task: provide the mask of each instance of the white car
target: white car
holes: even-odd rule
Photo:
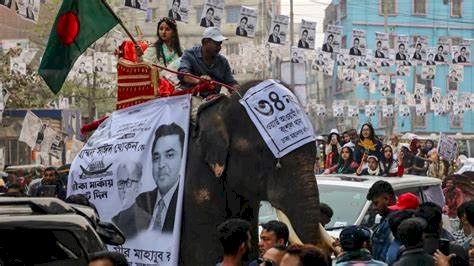
[[[343,228],[350,225],[363,225],[370,228],[378,222],[380,218],[372,207],[371,201],[366,200],[366,196],[370,188],[376,181],[381,180],[389,182],[392,186],[397,196],[403,193],[410,192],[418,196],[421,202],[433,202],[444,207],[444,198],[441,186],[441,180],[434,178],[422,176],[406,175],[402,177],[387,177],[361,176],[342,174],[336,174],[332,175],[316,175],[319,192],[320,202],[328,204],[332,209],[334,213],[330,223],[325,227],[329,234],[334,237],[338,237]],[[276,219],[276,213],[272,206],[267,202],[262,202],[259,214],[259,222],[262,223],[271,220]]]

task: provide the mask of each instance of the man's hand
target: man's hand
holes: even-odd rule
[[[363,163],[367,162],[368,154],[366,153],[364,153],[362,158],[362,162],[365,162]]]
[[[212,78],[210,76],[206,75],[202,75],[201,77],[200,75],[200,78],[205,80],[208,81],[212,81]]]
[[[448,256],[444,255],[441,251],[437,249],[434,255],[433,255],[436,265],[437,266],[450,266],[450,259],[456,256],[455,254],[451,254]]]

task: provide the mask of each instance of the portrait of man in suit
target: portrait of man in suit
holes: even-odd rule
[[[433,61],[434,56],[433,53],[430,53],[428,56],[428,60],[426,61],[426,65],[436,65],[436,63],[434,59]]]
[[[236,29],[236,35],[240,36],[247,37],[248,34],[247,33],[246,26],[248,22],[248,18],[246,17],[242,17],[240,20],[239,26]]]
[[[95,72],[102,72],[104,71],[103,66],[102,60],[101,58],[97,58],[96,60],[95,67]]]
[[[398,47],[398,53],[396,55],[396,60],[401,61],[403,61],[407,59],[405,53],[405,46],[402,42]]]
[[[416,46],[415,51],[412,58],[416,60],[422,60],[421,51],[422,47],[421,43],[418,43]]]
[[[376,47],[375,58],[385,58],[385,56],[382,50],[382,43],[381,41],[377,41]]]
[[[81,74],[87,73],[86,66],[85,67],[85,62],[81,62],[78,70],[78,73]]]
[[[201,27],[214,27],[213,19],[214,15],[215,12],[213,8],[208,8],[206,12],[206,13],[205,17],[202,18],[200,24]]]
[[[298,47],[301,48],[309,49],[309,43],[307,42],[308,32],[306,29],[302,31],[301,38],[298,42]]]
[[[444,62],[444,58],[443,53],[444,47],[441,45],[439,45],[437,51],[438,51],[434,59],[434,61],[439,62]]]
[[[168,13],[168,17],[177,21],[181,21],[181,15],[179,13],[180,3],[181,5],[180,0],[173,0],[172,4],[172,8],[170,9]]]
[[[293,52],[291,60],[291,63],[299,63],[298,54],[297,52]]]
[[[362,55],[359,61],[359,66],[362,67],[367,67],[366,58],[366,56]]]
[[[466,53],[466,47],[462,47],[460,50],[460,54],[457,59],[457,62],[460,63],[465,63],[467,62]]]
[[[279,36],[280,30],[280,26],[279,24],[275,24],[272,34],[269,37],[268,41],[269,43],[273,43],[280,44],[281,41]]]
[[[169,234],[173,232],[179,186],[180,170],[182,164],[185,134],[183,129],[175,123],[162,125],[156,130],[151,151],[152,155],[152,175],[156,188],[151,191],[147,191],[138,195],[133,205],[116,216],[112,220],[123,232],[128,239],[134,238],[139,233],[143,231],[148,230]]]
[[[351,55],[360,56],[361,54],[361,50],[360,52],[359,45],[360,41],[359,38],[354,38],[353,45],[354,46],[350,48],[349,54]]]
[[[333,51],[332,42],[333,44],[334,36],[331,34],[329,34],[327,38],[327,40],[325,44],[324,42],[322,49],[323,51],[332,53]]]
[[[318,58],[316,61],[316,65],[325,65],[324,59],[324,55],[321,53],[319,53]]]

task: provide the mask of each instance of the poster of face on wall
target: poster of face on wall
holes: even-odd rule
[[[376,111],[377,109],[376,105],[370,104],[364,106],[365,116],[368,117],[374,117],[376,115]]]
[[[337,55],[336,60],[336,64],[339,66],[348,66],[349,64],[349,60],[348,49],[340,49],[339,53]]]
[[[322,48],[323,51],[332,53],[334,52],[338,53],[341,47],[342,33],[343,27],[341,26],[332,25],[328,25],[325,32],[325,37],[324,42]]]
[[[415,111],[417,116],[423,117],[426,116],[426,108],[424,104],[417,104],[415,107]]]
[[[425,93],[426,89],[424,84],[416,83],[415,85],[414,92],[413,94],[416,102],[420,102],[421,100],[425,98]]]
[[[344,117],[344,106],[339,104],[337,105],[333,105],[333,116],[336,117]]]
[[[378,70],[377,63],[372,53],[372,50],[368,49],[366,49],[365,63],[367,64],[367,69],[368,69],[370,73],[378,73]]]
[[[380,106],[382,106],[382,116],[386,118],[394,117],[393,116],[394,112],[394,108],[393,108],[394,106],[390,104],[391,105],[384,104]]]
[[[348,105],[347,108],[348,111],[347,114],[348,117],[358,117],[359,115],[359,107],[356,105]]]
[[[429,47],[427,50],[427,58],[425,62],[425,65],[432,66],[436,65],[435,57],[437,53],[437,51],[436,47]]]
[[[403,98],[405,97],[407,92],[406,81],[402,79],[396,79],[395,84],[395,92],[396,96],[398,99]]]
[[[290,57],[291,63],[304,63],[304,51],[301,49],[296,47],[292,47]]]
[[[302,19],[301,23],[300,32],[300,38],[298,42],[298,48],[309,49],[314,49],[315,40],[316,32],[316,22],[307,21]]]
[[[359,64],[359,61],[361,56],[357,56],[349,55],[349,60],[347,65],[346,66],[347,68],[355,70]]]
[[[321,117],[326,116],[326,107],[324,105],[320,104],[316,104],[314,107],[314,108],[316,115]]]
[[[10,74],[15,75],[26,75],[26,64],[22,59],[21,57],[10,57]]]
[[[409,76],[410,74],[410,67],[408,66],[400,65],[396,65],[396,76]]]
[[[247,6],[242,6],[240,10],[239,24],[236,29],[236,34],[237,36],[253,38],[255,37],[255,34],[257,22],[257,10],[253,8],[245,7]]]
[[[366,39],[366,32],[363,30],[353,29],[352,32],[352,38],[351,47],[349,50],[349,54],[355,56],[360,56],[365,53],[365,49],[367,48]]]
[[[380,75],[379,78],[378,88],[379,88],[381,95],[385,97],[390,95],[391,94],[390,81],[390,76],[386,75]]]
[[[91,56],[82,56],[84,55],[80,56],[75,64],[76,72],[79,74],[89,74],[93,72],[93,57]]]
[[[325,52],[322,51],[319,47],[316,52],[316,59],[313,61],[312,68],[314,70],[321,72],[326,75],[333,75],[334,61],[332,58],[331,53]]]
[[[448,77],[448,78],[450,82],[461,83],[463,80],[464,73],[464,69],[463,65],[457,64],[452,64],[449,66]]]
[[[224,0],[206,0],[204,3],[202,12],[201,17],[200,26],[205,28],[210,27],[220,27],[223,15],[224,7]]]
[[[470,61],[471,54],[470,47],[470,43],[467,43],[467,45],[453,46],[451,48],[452,55],[451,60],[453,64],[470,64],[471,60]]]
[[[370,74],[369,70],[365,69],[363,69],[359,71],[358,79],[357,80],[357,84],[365,87],[369,87],[370,83]]]
[[[94,61],[93,59],[94,64],[93,66],[94,72],[105,72],[109,69],[108,62],[108,55],[110,54],[103,52],[97,52],[95,53],[94,54]]]
[[[8,100],[10,96],[10,92],[4,87],[0,83],[0,112],[3,112],[4,111]],[[0,121],[1,123],[1,119],[0,117]]]
[[[435,62],[441,64],[447,63],[450,58],[451,54],[450,55],[451,47],[451,41],[450,37],[442,36],[438,38],[438,43],[436,49],[436,53],[434,59]]]
[[[389,37],[388,33],[382,32],[375,32],[375,41],[376,43],[374,55],[375,58],[387,58],[387,55],[389,47]]]
[[[394,65],[395,65],[395,51],[392,49],[388,49],[386,53],[383,55],[386,57],[382,58],[375,58],[378,68],[386,67],[390,67]]]
[[[168,17],[177,21],[185,22],[186,23],[188,22],[189,8],[189,1],[187,0],[170,0],[169,3],[170,8],[168,11]]]
[[[125,0],[124,2],[124,6],[144,11],[146,11],[148,7],[147,2],[149,1],[145,0]]]
[[[40,0],[17,0],[16,2],[17,10],[17,14],[25,18],[26,19],[36,22],[38,19],[39,12],[40,8]]]
[[[113,246],[111,250],[124,254],[128,262],[134,265],[178,265],[178,259],[185,172],[190,108],[190,95],[168,98],[161,98],[128,108],[116,111],[99,126],[72,162],[68,179],[67,195],[83,194],[94,204],[102,220],[113,222],[125,235],[126,241],[122,246]]]
[[[396,37],[395,48],[395,53],[396,51],[395,60],[396,60],[398,64],[406,64],[408,63],[403,63],[410,60],[410,58],[408,54],[409,42],[409,36],[405,35],[399,35]]]
[[[343,68],[342,73],[342,80],[348,82],[355,82],[357,72],[354,70],[350,68]]]
[[[435,79],[436,71],[436,66],[432,65],[424,65],[422,69],[422,78],[426,80],[433,80]]]
[[[274,15],[272,21],[269,35],[268,39],[268,43],[283,45],[286,41],[288,33],[289,17],[284,15]]]
[[[410,116],[410,109],[408,105],[402,104],[403,105],[399,105],[399,115],[402,117],[406,117]]]
[[[415,41],[414,46],[411,50],[410,56],[412,60],[412,62],[419,63],[426,61],[427,56],[428,40],[426,36],[417,36]]]

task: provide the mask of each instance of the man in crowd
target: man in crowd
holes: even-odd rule
[[[66,198],[66,191],[63,184],[59,178],[56,168],[52,167],[47,167],[43,172],[41,181],[32,184],[29,190],[28,195],[35,197],[56,197],[63,200]]]
[[[457,215],[459,222],[459,228],[456,228],[454,232],[453,231],[453,236],[456,240],[457,243],[464,246],[465,243],[470,239],[471,235],[471,228],[468,221],[467,220],[465,212],[466,207],[471,203],[469,202],[464,202],[464,203],[460,205],[457,209]]]
[[[398,229],[401,223],[406,219],[414,217],[415,210],[404,210],[395,212],[388,218],[390,229],[394,238],[394,239],[391,243],[387,252],[386,259],[386,263],[390,265],[394,265],[394,262],[398,260],[398,255],[401,245],[402,245],[398,233]]]
[[[115,252],[107,251],[103,251],[105,252],[99,252],[92,254],[88,266],[127,266],[129,265],[126,258],[123,254]]]
[[[370,230],[362,226],[353,225],[345,228],[340,235],[340,243],[343,250],[342,255],[337,258],[336,265],[352,265],[356,264],[361,265],[370,265],[374,266],[379,265],[386,265],[384,262],[375,260],[373,259],[369,250],[371,245],[370,242],[371,233]]]
[[[470,250],[470,245],[472,244],[474,237],[474,200],[468,201],[465,207],[465,215],[467,223],[466,226],[468,226],[470,229],[470,234],[467,241],[463,244],[464,249],[466,250]]]
[[[443,193],[446,200],[446,204],[443,208],[444,213],[448,215],[451,218],[456,218],[457,214],[457,209],[464,201],[464,197],[463,193],[460,189],[455,186],[455,182],[453,177],[449,176],[444,179],[445,184],[445,188],[443,189]]]
[[[268,250],[278,244],[279,245],[286,246],[288,242],[289,235],[289,231],[287,225],[279,221],[273,220],[266,223],[262,224],[262,230],[260,236],[260,240],[258,244],[260,255],[262,255]]]
[[[262,257],[257,260],[259,266],[260,265],[269,265],[276,266],[280,265],[281,262],[283,257],[286,253],[286,247],[282,245],[275,245],[275,246],[271,248],[265,252]]]
[[[387,217],[392,212],[388,207],[394,204],[395,200],[394,191],[390,183],[380,180],[373,184],[368,193],[366,198],[371,201],[378,214],[382,216],[380,223],[373,228],[372,244],[373,242],[372,253],[374,259],[382,261],[386,261],[386,257],[387,251],[391,242],[391,234],[389,225]]]
[[[280,266],[292,266],[296,265],[301,266],[316,266],[314,265],[323,266],[330,266],[330,261],[329,257],[325,252],[318,248],[314,246],[310,245],[291,245],[287,250],[287,252],[282,259]]]
[[[226,58],[219,54],[220,53],[222,42],[228,38],[223,37],[218,27],[209,27],[204,30],[203,36],[201,42],[201,46],[197,46],[185,51],[181,59],[178,71],[193,74],[209,81],[214,80],[238,88],[238,84],[232,74],[230,66]],[[183,87],[189,88],[202,82],[201,80],[192,77],[179,75],[179,79],[183,82]],[[201,96],[204,98],[212,94],[218,94],[220,91],[220,87],[217,87],[212,91],[201,92]]]
[[[422,246],[423,240],[423,231],[426,226],[426,222],[422,219],[416,218],[408,218],[402,222],[398,228],[398,236],[402,245],[404,245],[404,249],[401,253],[400,258],[394,265],[396,266],[423,265],[434,265],[434,258],[430,254],[426,252]]]
[[[239,219],[230,219],[218,226],[218,237],[221,244],[223,248],[223,258],[221,262],[216,265],[218,266],[238,266],[242,265],[242,258],[250,251],[251,245],[250,224],[246,221]]]
[[[442,217],[442,211],[441,207],[431,202],[426,202],[421,204],[417,211],[416,210],[415,216],[421,218],[425,220],[427,224],[423,231],[423,247],[425,251],[429,254],[433,255],[436,251],[438,249],[446,255],[455,254],[456,256],[453,260],[457,261],[458,265],[467,265],[468,259],[467,251],[463,250],[463,248],[453,242],[449,242],[449,240],[442,237],[443,228]]]

